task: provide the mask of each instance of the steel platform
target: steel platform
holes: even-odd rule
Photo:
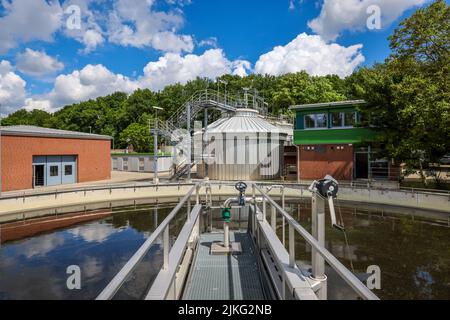
[[[240,242],[242,247],[242,253],[238,255],[211,255],[210,250],[212,243],[219,242],[223,242],[223,233],[210,233],[201,235],[199,241],[199,246],[197,252],[183,296],[183,300],[263,300],[266,298],[264,292],[257,261],[252,241],[247,233],[230,232],[230,241]]]

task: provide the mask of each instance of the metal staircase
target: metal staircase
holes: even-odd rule
[[[189,163],[191,164],[184,162],[183,163],[175,167],[175,166],[171,169],[169,182],[170,181],[176,181],[180,179],[188,173],[189,169],[191,169],[196,165],[198,164],[198,161],[193,161],[195,162]]]
[[[243,92],[233,93],[221,93],[216,90],[202,90],[197,92],[176,111],[170,118],[165,121],[158,119],[151,119],[149,122],[150,132],[167,138],[173,146],[177,146],[181,149],[188,150],[189,146],[186,146],[187,140],[180,144],[186,136],[186,128],[190,131],[192,122],[196,119],[200,112],[210,108],[219,110],[225,113],[233,113],[240,108],[251,108],[257,110],[262,116],[266,116],[268,112],[268,105],[263,98],[258,96],[256,90],[252,93],[249,93],[249,89],[245,89]],[[172,169],[171,180],[179,179],[184,175],[190,172],[190,169],[198,163],[198,159],[188,159],[187,163]],[[190,156],[194,154],[191,149]]]
[[[227,94],[212,90],[207,89],[196,92],[193,96],[170,117],[167,121],[168,124],[174,128],[187,128],[188,120],[191,124],[200,112],[206,108],[214,108],[226,112],[234,112],[239,108],[252,108],[258,110],[261,115],[266,115],[268,111],[268,104],[264,100],[256,94],[252,94],[245,91],[243,94],[239,93],[234,94],[227,93]]]
[[[234,94],[230,93],[225,94],[212,90],[208,89],[197,92],[176,111],[170,118],[165,121],[157,119],[152,119],[149,124],[152,132],[156,131],[167,138],[179,140],[181,133],[177,134],[177,130],[191,128],[190,124],[195,120],[200,112],[207,108],[212,108],[220,110],[227,113],[234,113],[239,108],[251,108],[259,111],[262,116],[266,116],[268,112],[268,105],[262,97],[258,96],[256,92],[252,94],[245,91],[243,94],[239,93]]]

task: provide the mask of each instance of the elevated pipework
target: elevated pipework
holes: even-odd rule
[[[253,203],[258,200],[251,197],[245,197],[245,192],[247,188],[247,184],[243,182],[238,182],[235,186],[236,190],[239,191],[239,196],[227,199],[224,203],[222,207],[222,216],[224,232],[224,240],[222,244],[213,244],[211,248],[211,254],[220,254],[237,253],[241,252],[241,247],[239,243],[230,243],[229,229],[229,225],[232,219],[231,213],[232,203],[242,208],[248,203]]]

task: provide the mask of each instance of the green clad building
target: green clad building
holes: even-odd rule
[[[362,100],[299,105],[289,107],[296,112],[294,132],[294,142],[298,150],[297,158],[298,178],[304,180],[311,180],[323,178],[328,173],[337,179],[350,181],[358,179],[391,179],[393,171],[389,162],[385,159],[377,159],[376,153],[372,148],[372,144],[378,134],[367,126],[362,126],[365,122],[357,108],[367,102]]]

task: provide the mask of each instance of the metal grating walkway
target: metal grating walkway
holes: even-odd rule
[[[206,234],[201,235],[197,255],[192,267],[191,273],[183,296],[183,300],[264,300],[265,298],[257,262],[253,245],[249,236],[247,233],[238,233],[230,232],[231,241],[236,241],[241,243],[243,252],[239,255],[210,255],[210,247],[213,242],[223,242],[223,234],[218,233]]]

